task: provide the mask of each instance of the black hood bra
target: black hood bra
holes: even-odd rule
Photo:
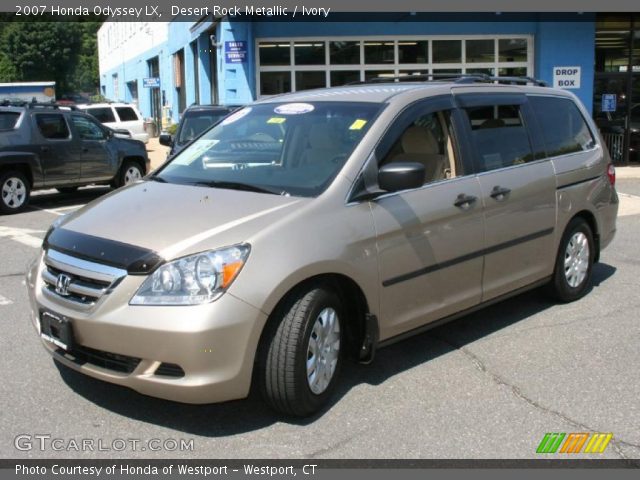
[[[155,251],[117,241],[102,238],[61,228],[55,228],[48,231],[44,239],[43,245],[44,249],[52,248],[61,252],[80,258],[124,269],[131,275],[145,275],[153,271],[156,267],[164,262],[163,258]]]

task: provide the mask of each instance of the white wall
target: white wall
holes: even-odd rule
[[[100,72],[106,72],[143,53],[167,41],[169,22],[127,22],[107,21],[101,27],[98,32],[99,66]]]

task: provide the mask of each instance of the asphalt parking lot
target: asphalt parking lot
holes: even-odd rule
[[[601,458],[640,458],[640,295],[640,256],[637,249],[640,236],[640,175],[619,179],[622,205],[617,237],[594,270],[594,288],[583,300],[562,306],[552,303],[539,291],[530,292],[382,350],[371,366],[348,364],[343,372],[339,393],[326,412],[303,422],[277,417],[256,398],[217,405],[189,406],[153,399],[116,386],[94,380],[57,365],[43,349],[29,321],[24,275],[49,224],[59,215],[73,211],[110,190],[103,188],[86,188],[71,196],[51,192],[35,193],[30,211],[14,216],[0,216],[0,346],[2,353],[0,391],[0,456],[6,458],[132,458],[137,457],[278,458],[536,458],[536,448],[546,432],[611,432],[615,436]],[[60,439],[61,451],[46,449],[17,450],[13,442],[18,435],[44,435]],[[93,439],[113,448],[115,439],[140,439],[137,449],[78,452],[72,446],[84,439]],[[193,451],[152,451],[143,445],[149,440],[193,439]],[[131,212],[122,212],[123,221],[132,221]]]

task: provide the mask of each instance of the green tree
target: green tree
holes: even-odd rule
[[[58,95],[74,92],[95,92],[98,84],[97,31],[101,23],[96,17],[86,19],[81,17],[74,21],[42,21],[0,22],[0,82],[33,81],[55,81]]]

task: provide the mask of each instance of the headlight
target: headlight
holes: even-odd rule
[[[163,265],[147,278],[130,302],[131,305],[197,305],[214,301],[230,286],[242,268],[250,251],[249,245],[243,244],[221,249],[209,251],[181,258]]]

